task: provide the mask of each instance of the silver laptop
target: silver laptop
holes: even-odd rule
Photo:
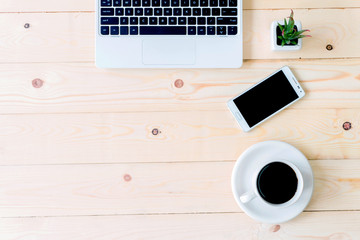
[[[242,0],[96,0],[96,65],[101,68],[239,68],[242,64]]]

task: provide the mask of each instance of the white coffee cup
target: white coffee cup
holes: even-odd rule
[[[276,207],[286,207],[291,205],[295,203],[300,197],[302,193],[304,185],[303,181],[303,177],[299,169],[292,163],[286,160],[280,159],[274,159],[265,162],[257,167],[254,172],[252,179],[251,178],[252,184],[252,188],[250,191],[243,193],[240,197],[240,201],[245,204],[257,198],[259,199],[266,204]],[[292,169],[295,173],[298,181],[297,182],[297,188],[295,193],[293,197],[289,200],[283,203],[279,204],[277,204],[271,203],[262,198],[258,190],[257,183],[257,179],[262,169],[269,164],[274,162],[278,162],[283,163],[287,165],[292,168]]]

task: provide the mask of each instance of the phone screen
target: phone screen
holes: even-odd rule
[[[299,98],[297,94],[291,85],[283,72],[284,71],[280,71],[273,75],[240,96],[233,100],[235,104],[244,118],[248,124],[250,128],[268,117],[292,102]]]

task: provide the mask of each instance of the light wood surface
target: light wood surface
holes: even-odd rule
[[[263,240],[281,240],[285,239],[296,240],[334,240],[358,240],[360,235],[360,218],[359,212],[352,211],[350,212],[305,212],[291,222],[279,225],[263,224],[255,222],[242,213],[200,214],[137,215],[133,216],[109,216],[47,217],[25,218],[18,219],[10,218],[0,219],[0,235],[13,239],[59,240],[66,239],[87,240],[130,239],[130,240],[145,239],[155,240],[160,239],[172,239],[176,240],[191,239],[205,239],[216,240],[220,239]]]
[[[166,162],[180,161],[184,162],[201,161],[235,160],[244,150],[257,142],[276,139],[292,144],[306,154],[309,159],[359,159],[360,145],[359,131],[355,129],[345,132],[342,127],[344,121],[350,121],[355,128],[360,125],[360,109],[297,109],[294,105],[294,109],[286,110],[248,133],[243,133],[228,110],[216,111],[146,112],[64,114],[13,114],[0,116],[0,139],[2,143],[0,150],[3,157],[0,161],[0,165],[45,164],[88,163]],[[158,135],[151,134],[155,128],[159,131]],[[30,161],[27,156],[34,156]]]
[[[86,215],[145,214],[203,213],[241,212],[232,195],[230,184],[231,174],[234,161],[227,162],[158,163],[138,164],[131,163],[123,164],[101,164],[21,166],[0,166],[0,173],[1,189],[0,214],[4,217],[55,216]],[[313,198],[305,211],[344,210],[360,210],[360,175],[360,159],[339,161],[331,160],[310,161],[315,174],[315,186]]]
[[[4,90],[0,92],[0,108],[3,113],[34,113],[105,112],[148,112],[159,111],[163,112],[186,111],[228,111],[225,102],[272,73],[276,69],[286,65],[291,68],[306,92],[306,97],[290,108],[303,109],[326,108],[347,109],[360,108],[360,59],[356,59],[288,60],[247,60],[241,69],[221,69],[215,70],[195,69],[143,70],[139,71],[129,70],[113,70],[97,69],[93,63],[35,63],[13,64],[0,64],[0,88]],[[44,82],[42,88],[34,88],[31,81],[39,77]],[[183,88],[176,88],[173,83],[180,78],[184,83]]]
[[[24,0],[20,1],[6,0],[2,0],[1,5],[0,12],[15,12],[13,13],[22,12],[60,12],[79,11],[86,12],[95,10],[95,1],[83,0],[64,0],[60,1],[56,0],[44,0],[28,1]],[[293,1],[275,0],[271,1],[263,0],[243,0],[243,9],[270,9],[309,8],[307,9],[316,8],[342,8],[347,7],[351,8],[356,7],[360,7],[360,0],[331,0],[333,1],[324,0],[310,1],[312,0]]]
[[[0,22],[10,23],[0,25],[0,36],[3,48],[0,57],[0,63],[27,62],[75,62],[94,61],[95,53],[94,46],[95,24],[95,14],[91,12],[61,12],[57,13],[24,13],[20,14],[8,13],[0,14]],[[298,20],[300,18],[304,29],[311,29],[312,38],[303,40],[303,47],[302,51],[286,52],[272,52],[270,42],[270,26],[272,21],[282,19],[290,14],[289,10],[243,10],[244,30],[244,59],[276,59],[335,58],[360,57],[360,29],[353,24],[357,22],[360,12],[360,8],[350,8],[348,9],[297,9],[295,13]],[[334,47],[332,51],[325,50],[328,43]],[[30,28],[23,28],[25,23],[30,23]]]
[[[191,239],[217,239],[356,240],[360,239],[360,41],[360,0],[309,1],[259,0],[244,0],[244,66],[240,69],[181,69],[113,70],[97,69],[94,65],[94,18],[95,0],[62,1],[48,0],[27,1],[0,0],[0,232],[0,240],[38,240]],[[230,184],[231,171],[238,156],[252,144],[266,140],[280,140],[290,143],[302,151],[309,160],[315,175],[315,188],[311,202],[300,216],[284,224],[276,225],[257,223],[242,212],[233,199]],[[307,93],[305,98],[249,133],[243,133],[225,106],[226,101],[246,89],[284,65],[290,66]],[[295,10],[295,18],[302,22],[303,28],[310,28],[313,38],[305,39],[302,51],[277,53],[270,51],[269,29],[271,22],[288,16],[291,8]],[[349,121],[352,127],[348,132],[343,129],[343,123]],[[177,88],[174,82],[179,79],[183,81],[183,87]],[[328,43],[334,47],[332,51],[325,50]]]

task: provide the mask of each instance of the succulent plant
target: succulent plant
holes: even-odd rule
[[[312,37],[309,35],[301,35],[305,32],[311,31],[307,29],[299,31],[298,31],[294,28],[295,24],[295,22],[293,16],[294,14],[292,9],[290,14],[288,22],[287,22],[285,17],[284,21],[284,25],[282,25],[278,23],[278,27],[280,28],[281,32],[281,36],[278,36],[278,37],[281,41],[281,46],[283,46],[286,44],[291,44],[296,45],[296,43],[294,40],[301,38],[308,37]]]

